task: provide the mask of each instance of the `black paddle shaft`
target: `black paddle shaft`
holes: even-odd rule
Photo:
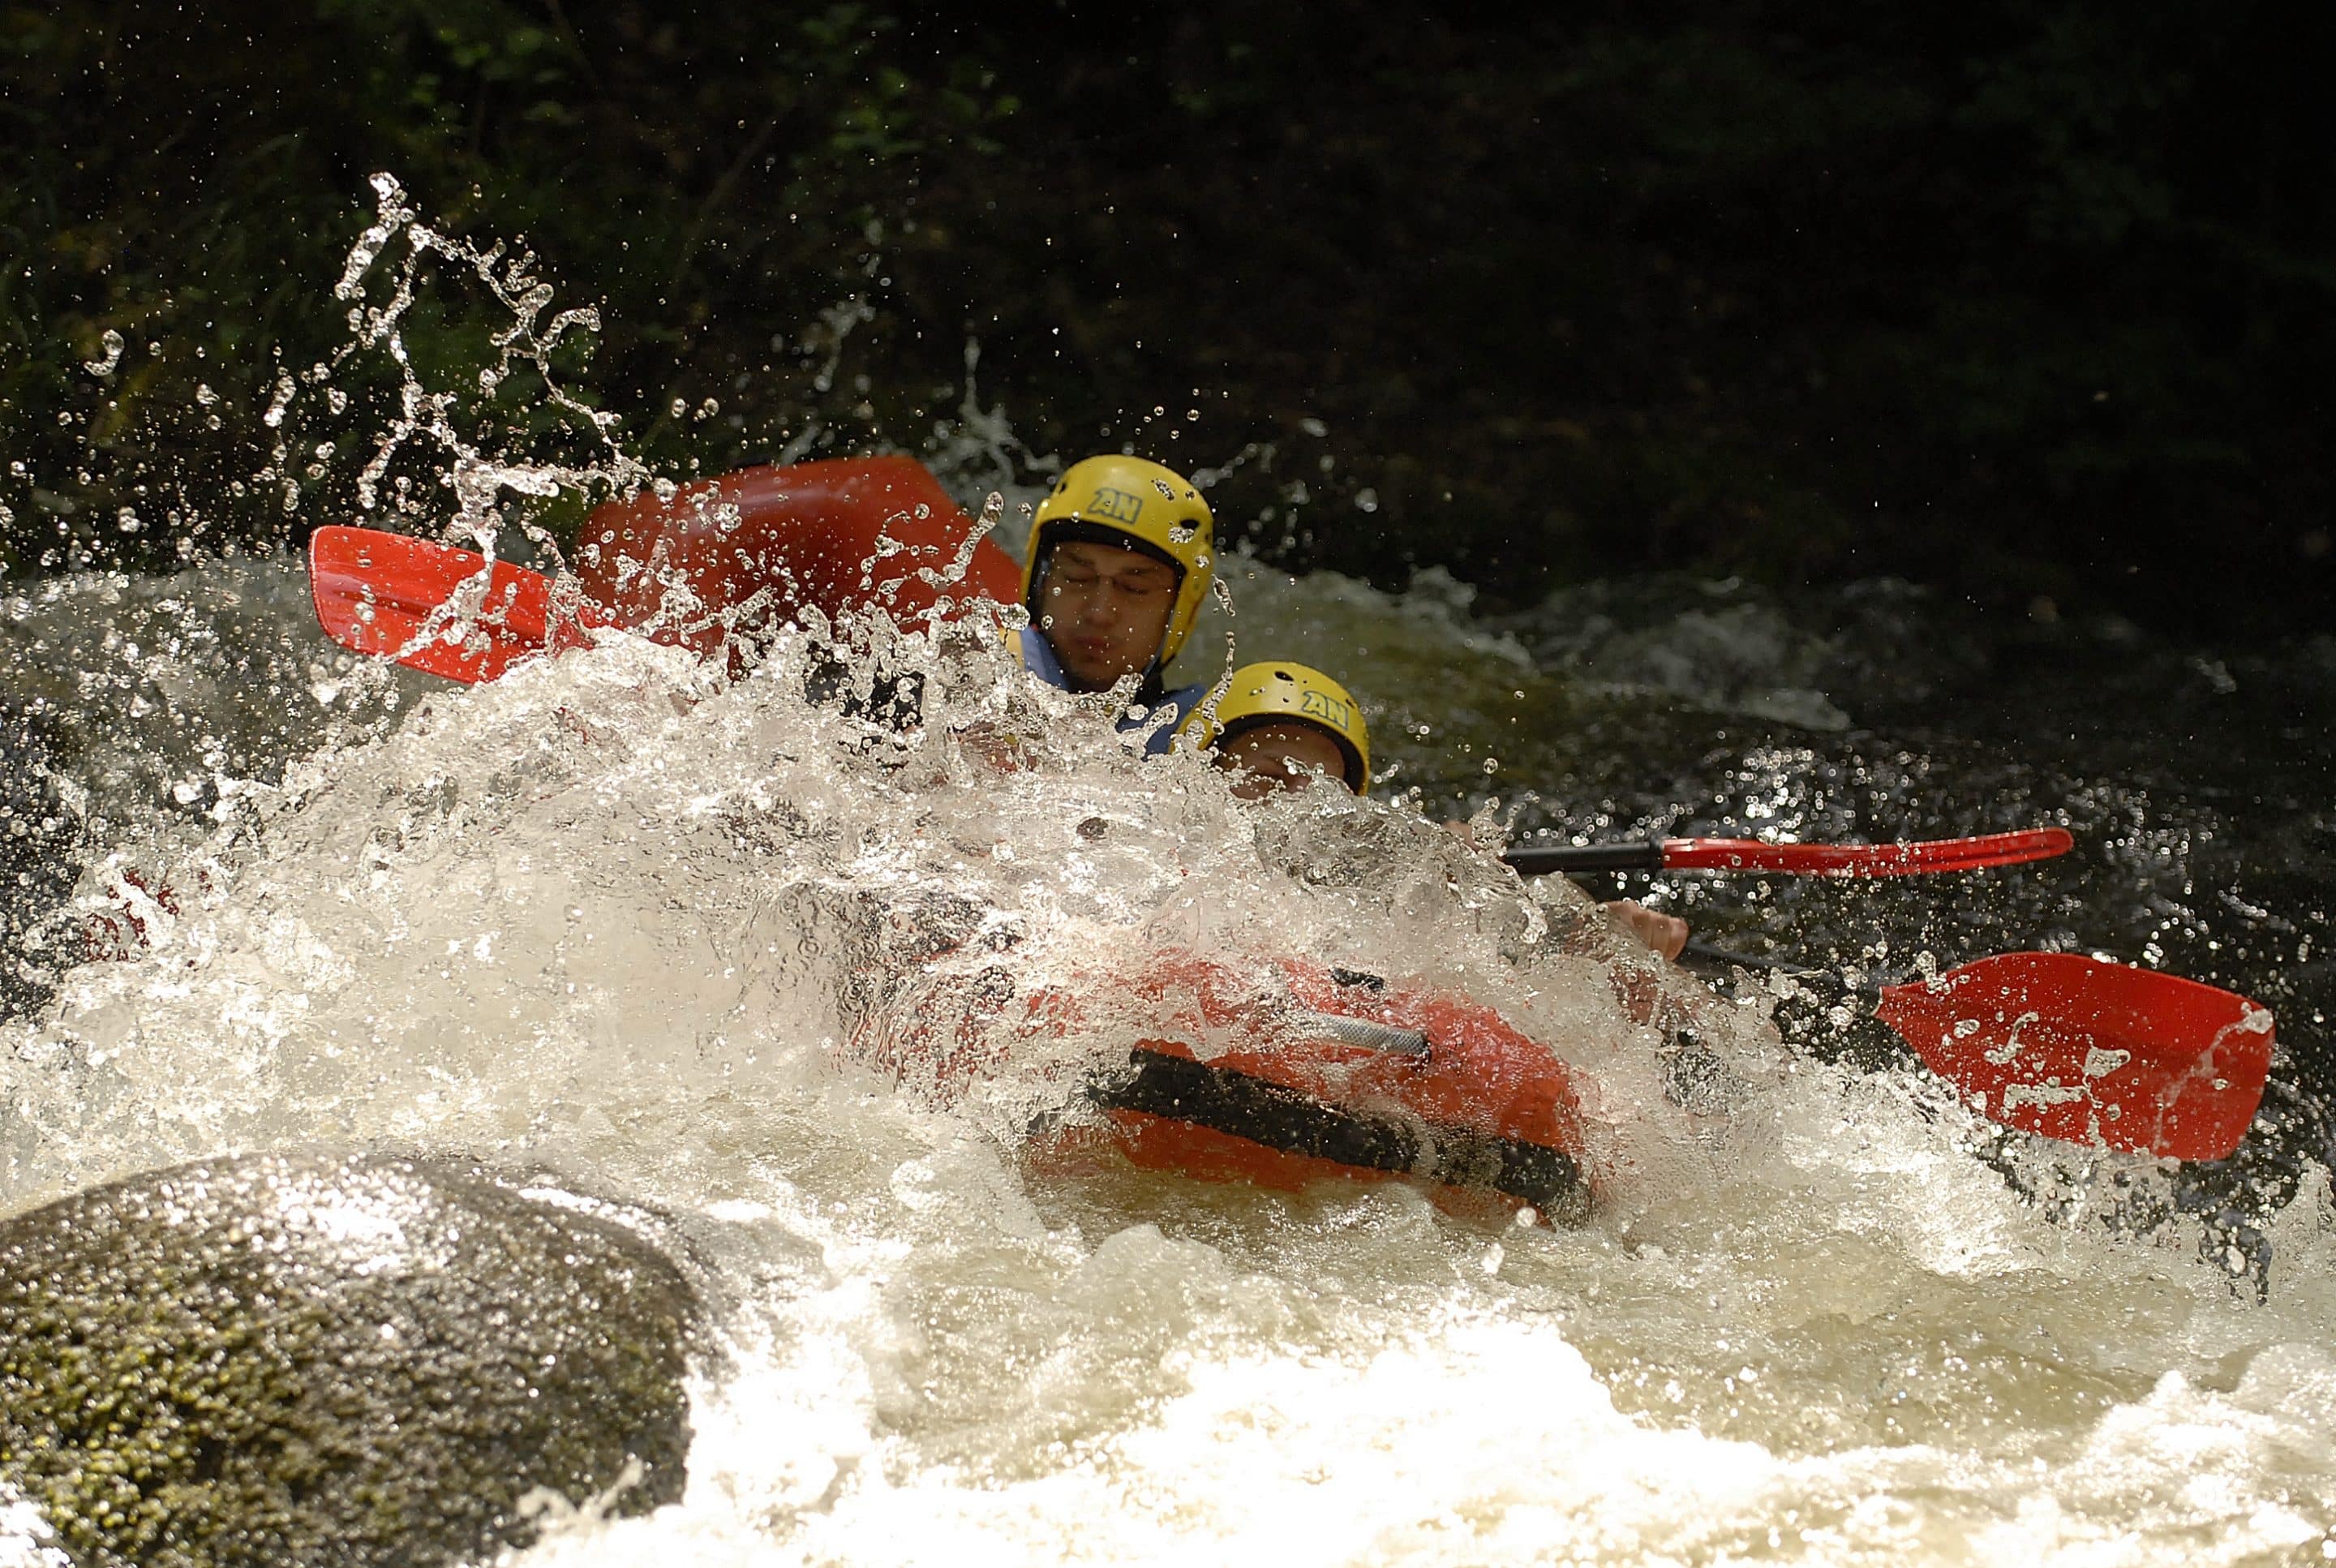
[[[1585,845],[1532,846],[1510,850],[1502,855],[1503,862],[1525,877],[1561,872],[1657,872],[1664,868],[1663,842],[1658,839],[1639,842]]]

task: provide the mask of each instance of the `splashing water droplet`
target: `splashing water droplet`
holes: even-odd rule
[[[118,367],[125,347],[125,341],[120,331],[107,327],[101,336],[101,343],[104,352],[103,359],[83,362],[83,369],[93,376],[111,377]]]
[[[288,373],[279,372],[275,384],[269,405],[263,414],[263,423],[271,429],[281,428],[286,414],[297,394],[297,383]]]

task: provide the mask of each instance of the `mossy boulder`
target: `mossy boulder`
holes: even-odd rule
[[[0,1223],[0,1484],[40,1507],[63,1549],[85,1564],[417,1564],[466,1559],[533,1538],[545,1490],[578,1504],[606,1496],[611,1513],[638,1514],[680,1495],[688,1439],[684,1378],[696,1304],[679,1271],[612,1208],[540,1183],[522,1186],[479,1169],[365,1154],[248,1155],[185,1165],[86,1192]]]

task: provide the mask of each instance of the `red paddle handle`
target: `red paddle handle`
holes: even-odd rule
[[[1753,840],[1701,838],[1667,840],[1661,845],[1663,869],[1875,877],[1976,870],[2048,858],[2069,852],[2074,839],[2066,828],[2049,827],[1955,839],[1865,845],[1774,843]]]
[[[2075,842],[2068,829],[2049,827],[1956,839],[1866,845],[1775,843],[1754,840],[1700,838],[1585,845],[1527,846],[1510,851],[1502,859],[1524,876],[1568,872],[1689,870],[1843,876],[1885,876],[1970,871],[2051,857],[2068,852]]]

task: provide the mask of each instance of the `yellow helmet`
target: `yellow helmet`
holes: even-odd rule
[[[1358,704],[1343,686],[1317,669],[1284,660],[1250,664],[1232,673],[1212,725],[1203,704],[1187,726],[1205,749],[1248,728],[1269,723],[1302,723],[1324,732],[1337,743],[1347,762],[1347,783],[1358,795],[1366,792],[1369,779],[1369,749],[1367,726]]]
[[[1163,465],[1133,456],[1104,455],[1082,460],[1065,472],[1036,511],[1022,584],[1023,603],[1036,620],[1037,580],[1052,545],[1068,539],[1104,537],[1163,560],[1180,571],[1179,586],[1163,637],[1158,663],[1162,667],[1173,661],[1195,623],[1213,577],[1213,516],[1191,482]]]

